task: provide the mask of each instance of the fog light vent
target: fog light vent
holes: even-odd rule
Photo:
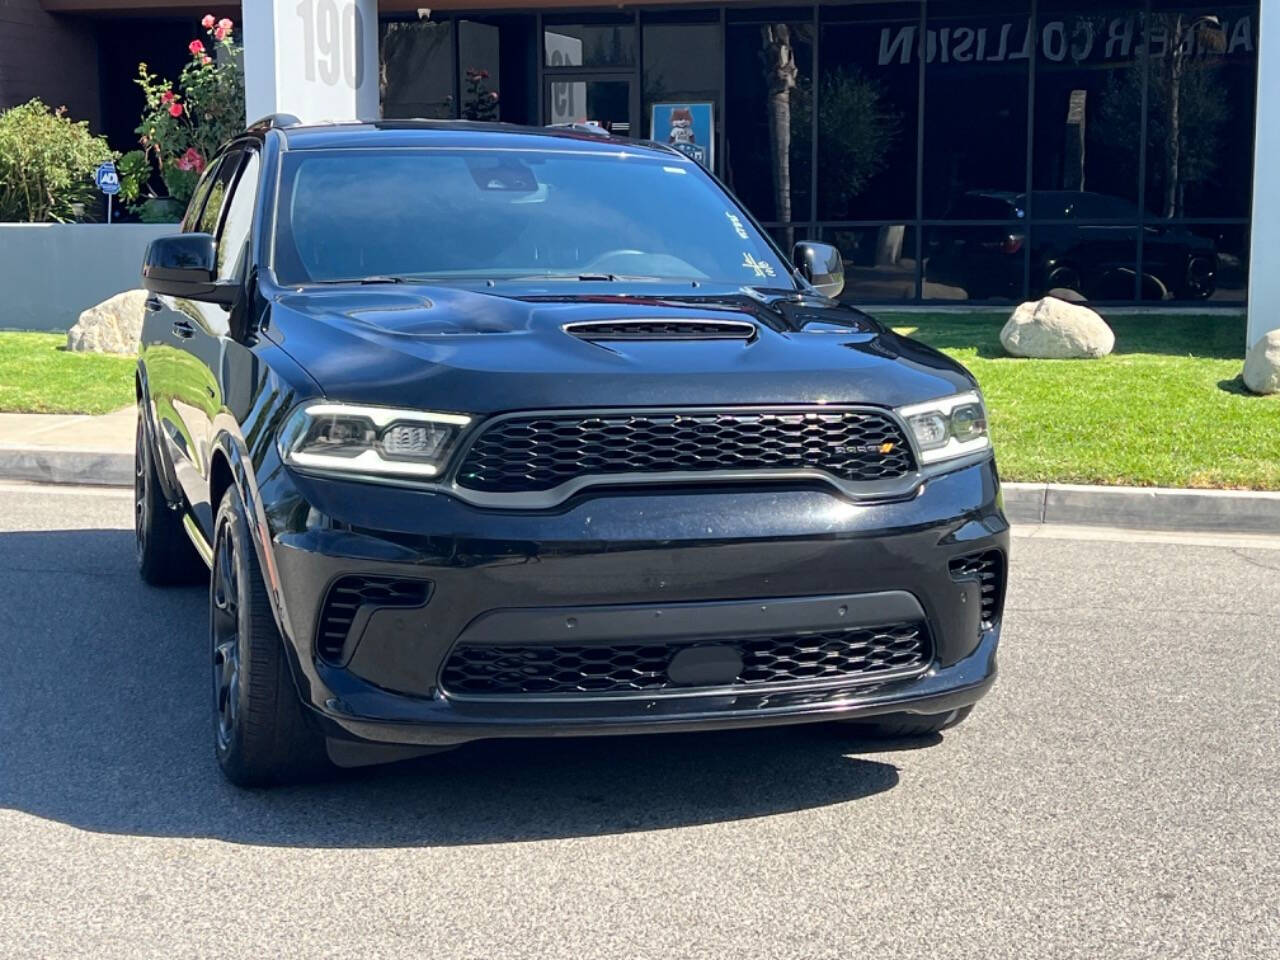
[[[990,629],[999,617],[1002,609],[1005,585],[1004,556],[998,549],[972,554],[955,558],[950,561],[949,568],[952,578],[958,581],[976,580],[980,584],[982,629]]]
[[[350,575],[340,578],[331,585],[322,607],[316,634],[316,650],[319,657],[331,663],[343,663],[347,640],[358,620],[363,629],[363,622],[372,610],[384,607],[417,607],[426,604],[429,585],[427,581],[386,577]]]

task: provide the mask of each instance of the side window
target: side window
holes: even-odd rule
[[[217,242],[217,275],[220,280],[230,279],[234,277],[251,232],[258,186],[259,158],[256,151],[248,151],[241,172],[226,206],[226,212]]]
[[[208,167],[199,180],[184,215],[181,225],[181,232],[195,232],[198,228],[203,208],[211,186],[217,179],[221,161],[218,161]]]
[[[199,221],[198,232],[216,234],[229,185],[234,176],[242,155],[240,152],[232,152],[224,156],[212,181]]]

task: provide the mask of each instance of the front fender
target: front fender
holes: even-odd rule
[[[147,369],[141,357],[137,362],[138,414],[142,421],[146,440],[156,465],[161,491],[165,500],[171,508],[177,508],[182,505],[183,499],[167,445],[159,442],[156,412],[151,393]]]

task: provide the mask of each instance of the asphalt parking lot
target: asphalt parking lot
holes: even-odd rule
[[[130,499],[123,493],[0,485],[0,957],[383,956],[636,958],[927,957],[934,958],[1277,957],[1280,946],[1280,540],[1238,543],[1040,529],[1016,537],[999,684],[967,724],[929,741],[872,747],[837,727],[554,743],[491,743],[313,786],[250,794],[224,784],[210,755],[204,593],[145,588],[133,574]]]

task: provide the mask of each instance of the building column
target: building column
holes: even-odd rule
[[[379,85],[377,0],[253,0],[242,5],[247,123],[275,113],[293,114],[305,122],[378,118],[379,114]]]
[[[1280,327],[1280,9],[1274,4],[1260,4],[1258,34],[1254,174],[1248,293],[1247,348],[1252,346],[1267,333]]]

